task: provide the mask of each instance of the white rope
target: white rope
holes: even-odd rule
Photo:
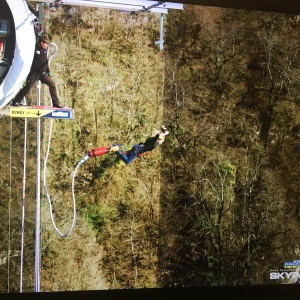
[[[48,144],[45,156],[44,163],[44,175],[43,173],[44,188],[49,205],[50,216],[52,224],[54,228],[59,235],[64,238],[68,236],[71,232],[75,224],[76,218],[76,203],[74,193],[74,178],[76,174],[78,166],[76,169],[72,182],[73,207],[73,220],[71,225],[69,229],[64,233],[61,232],[56,225],[53,214],[52,209],[52,203],[47,187],[47,180],[46,176],[48,157],[49,157],[50,147],[52,135],[53,119],[50,119],[49,133],[48,138]],[[50,46],[54,46],[55,50],[51,55],[49,59],[49,67],[52,58],[57,51],[58,46],[54,43],[50,43]]]
[[[52,211],[52,205],[50,196],[48,192],[46,180],[46,176],[47,164],[50,148],[52,132],[52,122],[51,122],[48,139],[48,145],[45,157],[44,164],[44,176],[43,174],[44,182],[44,188],[49,205],[50,216],[53,226],[58,234],[62,237],[67,237],[71,232],[74,226],[76,217],[76,203],[74,193],[74,178],[76,174],[78,167],[76,169],[75,173],[73,177],[72,184],[73,206],[73,221],[71,227],[67,231],[66,233],[62,233],[58,228],[55,223]]]
[[[72,189],[73,207],[73,219],[72,223],[70,227],[66,232],[67,233],[62,233],[58,228],[55,223],[53,216],[52,209],[52,205],[50,197],[46,186],[44,187],[46,192],[47,198],[49,203],[50,215],[52,223],[56,231],[60,236],[65,238],[66,237],[70,234],[74,227],[76,220],[76,202],[74,188],[74,181],[78,168],[80,165],[79,163],[72,175]]]

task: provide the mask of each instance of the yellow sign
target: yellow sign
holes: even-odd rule
[[[10,107],[10,117],[33,118],[52,118],[65,119],[69,119],[73,118],[73,109],[69,108],[64,108],[46,107],[48,108],[42,107],[32,107],[28,106],[26,107]]]

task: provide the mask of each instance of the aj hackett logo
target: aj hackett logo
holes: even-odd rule
[[[296,281],[300,279],[300,272],[299,274],[300,266],[300,260],[296,260],[292,261],[288,261],[284,262],[284,267],[283,269],[275,270],[271,270],[270,273],[270,279],[273,280],[278,280],[289,281],[298,282]]]
[[[300,260],[296,260],[292,261],[288,261],[284,263],[284,268],[300,268]]]

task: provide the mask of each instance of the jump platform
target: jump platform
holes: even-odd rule
[[[58,119],[74,119],[74,111],[73,109],[68,107],[58,108],[50,106],[41,106],[35,105],[37,106],[9,106],[11,107],[5,109],[4,115],[6,116],[21,118],[37,118]]]

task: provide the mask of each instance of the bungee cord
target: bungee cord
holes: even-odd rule
[[[51,200],[49,194],[47,190],[46,183],[44,186],[49,204],[50,213],[50,217],[54,228],[59,235],[64,238],[68,236],[70,234],[74,227],[76,222],[76,205],[75,188],[74,190],[75,182],[75,178],[79,167],[91,157],[94,157],[108,153],[109,151],[106,147],[102,147],[90,151],[87,155],[80,160],[75,169],[72,173],[72,189],[73,209],[73,218],[72,223],[70,227],[67,231],[66,233],[62,233],[58,228],[55,223],[53,216],[52,209],[52,205]],[[45,173],[44,171],[44,175],[45,177]]]
[[[47,147],[45,155],[43,173],[43,178],[45,194],[49,204],[49,210],[50,214],[51,222],[55,230],[60,236],[64,238],[68,236],[71,232],[75,224],[76,216],[76,203],[74,193],[73,191],[73,220],[71,225],[69,229],[64,233],[61,232],[57,226],[55,221],[54,219],[52,207],[53,207],[50,195],[49,194],[47,186],[47,175],[46,177],[47,169],[47,164],[50,150],[50,146],[52,137],[53,119],[50,119],[49,131],[48,136],[48,140]],[[55,49],[51,54],[48,61],[50,67],[50,65],[51,61],[58,49],[57,45],[54,43],[50,43],[49,46],[53,46]]]
[[[48,138],[48,145],[46,151],[44,162],[44,169],[43,178],[45,194],[49,204],[49,208],[51,221],[53,226],[55,230],[62,238],[66,238],[70,234],[74,227],[76,222],[76,205],[75,188],[74,190],[75,182],[75,178],[79,167],[86,161],[91,157],[93,157],[105,154],[109,152],[109,149],[105,147],[98,148],[90,151],[87,155],[80,160],[75,169],[72,173],[72,189],[73,211],[73,218],[71,225],[68,230],[64,233],[59,230],[54,219],[53,212],[53,205],[48,191],[47,184],[47,175],[46,177],[47,169],[47,165],[50,149],[52,135],[53,119],[51,119],[50,122]],[[57,50],[57,45],[51,42],[50,45],[55,47],[55,51],[51,55],[48,61],[49,65],[53,56]]]

